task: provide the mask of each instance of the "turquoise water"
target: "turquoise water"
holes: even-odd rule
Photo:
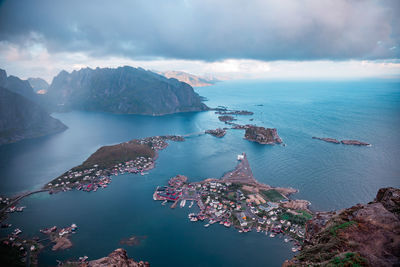
[[[241,130],[230,130],[222,140],[206,135],[190,138],[182,143],[171,143],[167,149],[161,152],[155,169],[145,176],[126,175],[115,177],[110,187],[91,193],[73,191],[54,195],[42,194],[34,195],[21,202],[28,207],[23,213],[12,215],[8,221],[21,228],[27,236],[37,235],[40,228],[56,225],[65,227],[73,222],[79,225],[78,233],[71,238],[74,245],[71,249],[59,252],[45,250],[40,257],[41,265],[56,265],[56,261],[86,255],[92,259],[101,257],[121,246],[127,249],[129,255],[136,259],[147,260],[154,266],[229,266],[280,266],[284,260],[291,257],[290,246],[277,237],[273,239],[257,233],[241,234],[216,224],[206,229],[202,223],[192,223],[187,218],[188,208],[172,210],[152,200],[152,193],[157,185],[164,185],[169,178],[177,174],[185,174],[193,181],[211,177],[218,177],[235,166],[237,153],[246,152],[255,177],[262,182],[277,186],[293,186],[301,191],[293,197],[311,200],[313,210],[328,210],[344,208],[358,203],[371,201],[380,187],[389,186],[400,187],[400,81],[369,80],[345,82],[224,82],[211,87],[197,88],[197,92],[210,100],[206,103],[210,106],[225,105],[231,108],[254,111],[254,116],[238,116],[239,123],[250,123],[249,119],[254,117],[253,123],[261,126],[275,127],[287,146],[264,146],[245,141]],[[80,163],[100,146],[147,136],[167,134],[184,134],[224,126],[213,112],[179,114],[157,117],[81,112],[53,114],[68,126],[68,130],[59,134],[0,147],[0,176],[2,180],[0,192],[10,194],[38,188],[59,174]],[[311,139],[312,136],[329,137],[340,139],[357,139],[371,143],[373,147],[357,147],[331,144]],[[138,247],[127,247],[119,244],[120,240],[132,235],[148,236]]]

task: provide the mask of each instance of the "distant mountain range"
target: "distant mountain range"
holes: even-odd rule
[[[0,145],[19,141],[25,139],[33,138],[55,133],[65,130],[67,127],[58,120],[50,116],[39,104],[33,101],[40,102],[27,81],[22,80],[14,76],[7,76],[6,72],[0,69]]]
[[[49,87],[49,85],[44,79],[38,78],[28,78],[28,81],[30,85],[34,90],[36,93],[41,94],[45,94],[47,91]]]
[[[180,71],[167,71],[163,72],[157,72],[160,74],[168,78],[174,78],[182,82],[184,82],[194,87],[210,86],[211,85],[212,85],[219,80],[214,78],[200,77],[195,75]]]
[[[28,99],[36,103],[40,103],[39,97],[33,90],[30,84],[27,80],[22,80],[15,76],[11,76],[13,75],[7,76],[6,70],[0,69],[0,87],[3,87],[13,92],[23,96]]]
[[[111,68],[98,68],[94,69],[88,68],[83,69],[69,73],[65,71],[61,71],[53,80],[46,95],[47,100],[49,104],[53,104],[53,108],[59,111],[78,110],[86,110],[130,114],[162,115],[180,112],[201,111],[208,110],[207,106],[203,104],[200,96],[194,92],[193,88],[189,85],[176,79],[169,79],[156,73],[139,68],[125,66],[113,69]]]

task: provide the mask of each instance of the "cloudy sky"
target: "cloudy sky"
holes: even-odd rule
[[[289,1],[275,0],[146,0],[140,1],[128,0],[116,1],[34,0],[0,1],[0,68],[6,69],[8,73],[24,77],[42,77],[50,81],[62,68],[69,71],[83,67],[114,67],[124,65],[140,66],[151,70],[181,70],[201,75],[212,74],[225,79],[262,78],[321,78],[400,77],[400,0],[307,0]]]

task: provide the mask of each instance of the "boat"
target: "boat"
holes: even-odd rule
[[[224,221],[224,226],[229,228],[231,225],[232,224],[228,221],[226,221],[225,223]]]
[[[180,204],[180,207],[183,208],[185,206],[186,202],[186,201],[187,200],[183,199]]]
[[[164,200],[162,203],[162,205],[166,205],[167,201],[168,200]]]
[[[193,206],[194,202],[195,201],[192,201],[189,207],[190,208]]]
[[[285,238],[284,241],[285,242],[287,243],[289,240],[288,238]]]
[[[204,227],[209,227],[211,225],[209,224],[205,224]]]
[[[74,222],[71,226],[72,231],[74,231],[78,228],[76,224]]]
[[[273,238],[274,236],[275,238],[275,234],[274,233],[270,233],[269,237]]]
[[[293,247],[292,246],[292,250],[291,248],[292,252],[297,252],[297,248]]]

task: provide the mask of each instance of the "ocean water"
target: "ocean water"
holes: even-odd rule
[[[230,130],[222,140],[209,135],[203,135],[189,138],[184,142],[171,142],[169,147],[161,152],[154,169],[147,176],[129,175],[114,177],[111,186],[93,193],[74,191],[51,195],[45,193],[34,195],[23,200],[21,204],[27,206],[24,212],[11,215],[7,221],[22,229],[27,236],[39,235],[38,229],[55,225],[66,226],[74,222],[79,226],[78,232],[71,239],[74,245],[70,250],[56,252],[46,249],[40,256],[40,263],[44,266],[56,265],[56,261],[87,255],[91,260],[102,257],[119,247],[124,247],[133,259],[149,261],[154,266],[280,266],[284,260],[292,257],[289,244],[278,238],[271,238],[259,233],[242,234],[216,224],[204,229],[203,223],[192,223],[186,218],[190,208],[177,208],[173,210],[152,200],[152,194],[157,185],[164,185],[170,177],[180,174],[187,175],[192,182],[211,177],[219,177],[236,166],[236,154],[246,152],[255,177],[260,181],[275,186],[290,186],[300,190],[292,197],[310,200],[312,210],[329,210],[345,208],[355,204],[373,200],[379,188],[387,186],[400,187],[400,82],[391,80],[363,80],[359,81],[283,82],[246,81],[224,82],[210,87],[196,88],[197,93],[208,98],[206,104],[212,107],[220,105],[253,111],[254,116],[237,116],[238,123],[253,123],[260,126],[275,127],[287,146],[265,146],[243,140],[243,130]],[[0,194],[13,194],[39,188],[47,182],[70,168],[79,164],[101,146],[148,136],[168,134],[186,134],[225,126],[213,112],[177,114],[159,117],[83,112],[52,114],[70,127],[67,131],[50,136],[0,147]],[[337,145],[311,139],[312,135],[340,139],[356,139],[370,143],[371,147]],[[119,244],[119,240],[133,235],[146,236],[140,245],[131,247]],[[6,235],[8,230],[1,229],[0,235]]]

